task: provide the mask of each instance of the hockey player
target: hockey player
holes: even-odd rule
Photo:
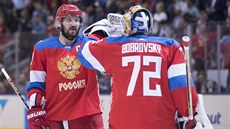
[[[123,15],[126,22],[125,29],[126,36],[99,38],[105,35],[109,35],[110,31],[102,31],[100,26],[91,26],[83,32],[90,32],[89,38],[84,41],[84,45],[78,53],[78,57],[82,64],[89,68],[109,73],[112,77],[112,87],[111,92],[112,97],[109,118],[110,129],[179,129],[204,128],[201,126],[197,127],[195,120],[188,120],[188,107],[187,100],[186,77],[186,68],[184,58],[183,50],[178,42],[170,38],[147,36],[146,35],[150,29],[151,23],[151,15],[148,10],[137,5],[132,7]],[[198,100],[198,96],[195,89],[193,80],[191,78],[193,111],[196,111]],[[181,116],[177,120],[176,122],[175,117]],[[202,123],[204,127],[207,126]]]
[[[99,91],[96,78],[96,72],[83,66],[77,58],[77,53],[85,36],[78,34],[80,28],[82,24],[82,12],[77,6],[69,4],[62,4],[59,8],[56,14],[55,20],[56,27],[60,30],[60,34],[58,37],[54,37],[42,40],[35,44],[33,52],[32,61],[30,67],[30,82],[27,88],[27,96],[28,94],[30,108],[27,113],[28,123],[30,129],[40,129],[40,127],[55,129],[103,129],[102,111],[101,110],[99,96]]]

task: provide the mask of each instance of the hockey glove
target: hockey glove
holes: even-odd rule
[[[109,35],[117,29],[106,19],[103,19],[93,24],[86,28],[83,32],[84,35],[87,36],[91,34],[95,34],[94,33],[98,34],[103,37],[106,37],[111,36]]]
[[[176,119],[178,127],[178,129],[194,129],[196,125],[196,120],[195,119],[193,120],[189,120],[188,117],[185,117],[181,116],[178,112],[177,114],[177,118]]]
[[[198,94],[198,102],[195,115],[194,116],[194,120],[192,121],[187,118],[188,117],[183,117],[177,113],[177,118],[176,118],[178,126],[178,129],[213,129],[213,128],[208,118],[204,108],[203,101],[203,96],[200,94]]]
[[[43,108],[42,110],[42,107],[32,107],[32,108],[28,110],[27,114],[28,124],[30,129],[49,129],[49,125],[47,120],[46,117],[46,112]]]

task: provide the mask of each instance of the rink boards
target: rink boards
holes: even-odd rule
[[[24,106],[20,99],[15,95],[0,95],[0,129],[23,129],[27,126],[25,114],[26,111]],[[214,128],[215,129],[229,129],[230,127],[230,95],[204,95],[204,105],[209,118]],[[106,129],[108,126],[108,116],[110,101],[110,95],[101,95],[101,100],[103,112],[103,116]]]

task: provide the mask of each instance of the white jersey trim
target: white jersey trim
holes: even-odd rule
[[[64,129],[69,129],[68,121],[67,120],[63,120],[65,121],[62,121]]]
[[[36,99],[37,93],[34,93],[30,96],[29,101],[29,106],[31,107],[36,105]]]
[[[175,64],[170,66],[168,70],[168,79],[172,78],[173,77],[182,75],[186,75],[186,67],[185,63],[181,63],[183,64]]]
[[[87,61],[96,69],[100,71],[105,72],[105,69],[104,68],[100,63],[92,54],[89,49],[89,44],[92,42],[87,42],[84,46],[82,50],[82,54]]]
[[[30,82],[45,82],[46,72],[44,71],[40,71],[32,70],[34,71],[30,71]]]

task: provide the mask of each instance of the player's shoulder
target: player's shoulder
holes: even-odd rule
[[[56,45],[59,41],[57,35],[56,37],[52,37],[48,38],[38,41],[35,45],[38,51],[40,51],[46,48],[51,48],[55,46],[55,43]]]
[[[176,46],[180,45],[177,41],[172,38],[166,37],[162,37],[152,36],[148,36],[147,39],[148,41],[153,42],[154,42],[168,46],[171,46],[176,45]]]
[[[106,43],[120,43],[135,42],[139,42],[137,41],[144,42],[152,42],[157,43],[168,46],[172,46],[174,45],[178,46],[180,44],[177,41],[171,38],[165,37],[148,36],[144,35],[137,35],[135,36],[124,36],[114,37],[110,37],[106,38]]]

